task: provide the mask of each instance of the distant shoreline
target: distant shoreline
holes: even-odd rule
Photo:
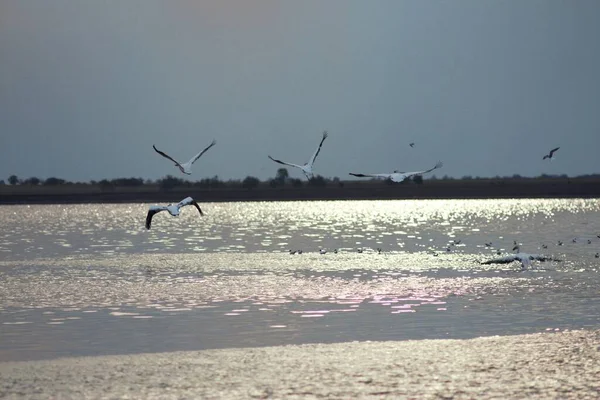
[[[0,204],[130,203],[163,202],[174,202],[190,195],[199,201],[211,202],[260,201],[342,200],[442,199],[542,198],[600,198],[600,179],[594,178],[514,178],[504,179],[427,180],[422,184],[387,184],[381,181],[348,181],[337,184],[330,183],[324,186],[308,186],[294,187],[290,185],[271,187],[265,185],[250,189],[239,187],[200,188],[196,186],[174,188],[165,190],[156,185],[145,185],[133,187],[102,187],[98,185],[81,185],[73,184],[50,186],[4,185],[0,186]]]

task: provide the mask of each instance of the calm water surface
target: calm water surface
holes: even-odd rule
[[[394,340],[436,338],[456,338],[600,327],[600,259],[594,256],[600,249],[600,200],[537,200],[460,200],[201,203],[205,217],[186,207],[178,219],[163,213],[155,215],[151,231],[143,227],[148,204],[17,206],[0,206],[0,361],[50,358],[70,356],[358,340]],[[478,262],[512,252],[513,240],[521,244],[522,252],[549,254],[563,261],[536,264],[530,269],[522,272],[519,264],[482,265]],[[289,254],[290,250],[302,250],[303,254]]]

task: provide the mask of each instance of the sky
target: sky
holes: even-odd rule
[[[492,176],[600,173],[600,7],[598,0],[500,0],[420,1],[396,0],[272,0],[156,1],[0,0],[0,178],[59,177],[73,182],[128,177],[158,179],[168,174],[185,177],[167,160],[154,153],[152,145],[184,162],[216,139],[217,143],[193,165],[192,181],[217,175],[220,179],[273,178],[279,166],[266,156],[302,164],[313,154],[325,129],[329,135],[314,166],[315,174],[350,179],[349,173],[379,173],[428,169],[441,159],[445,165],[436,176]],[[542,161],[542,156],[559,145],[554,161]],[[289,168],[290,176],[303,178],[301,171]]]

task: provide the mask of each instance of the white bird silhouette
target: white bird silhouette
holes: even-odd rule
[[[172,216],[179,216],[182,207],[189,205],[194,205],[202,216],[204,215],[198,204],[196,202],[192,197],[187,197],[176,204],[170,204],[166,206],[150,206],[146,219],[146,228],[149,229],[151,228],[151,222],[153,217],[156,213],[167,210]]]
[[[180,170],[183,174],[191,175],[191,168],[193,163],[197,160],[209,149],[217,143],[214,139],[210,145],[196,155],[188,161],[184,163],[181,163],[177,161],[170,156],[163,152],[159,150],[153,145],[154,150],[161,155],[166,158],[174,162],[175,164]]]
[[[443,163],[440,161],[432,168],[424,171],[406,172],[395,171],[392,173],[372,174],[368,174],[350,173],[348,174],[357,177],[368,177],[375,178],[390,179],[391,181],[399,183],[411,177],[418,175],[422,175],[429,172],[442,167]]]
[[[492,264],[505,264],[510,263],[516,261],[520,261],[522,270],[529,266],[533,260],[544,261],[561,261],[550,257],[542,255],[536,254],[521,253],[518,245],[513,248],[513,250],[517,250],[517,253],[510,255],[486,261],[480,263],[483,265]]]
[[[316,159],[320,151],[322,145],[324,141],[328,135],[327,131],[324,131],[322,137],[321,141],[319,145],[314,154],[308,162],[302,165],[294,164],[275,159],[269,155],[267,156],[273,161],[285,165],[301,169],[304,174],[308,180],[312,180],[314,176],[313,171],[313,166]]]

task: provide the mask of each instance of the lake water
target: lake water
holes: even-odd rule
[[[361,340],[394,340],[436,338],[464,338],[600,327],[600,259],[595,257],[600,248],[600,199],[522,200],[453,200],[200,203],[206,215],[201,218],[193,207],[186,207],[177,219],[165,213],[155,215],[151,231],[143,228],[148,204],[0,206],[0,361],[43,359],[56,357]],[[563,261],[535,263],[523,272],[519,264],[482,265],[478,262],[512,252],[513,241],[520,243],[522,252],[548,254]],[[290,254],[288,250],[303,250],[302,254]]]

